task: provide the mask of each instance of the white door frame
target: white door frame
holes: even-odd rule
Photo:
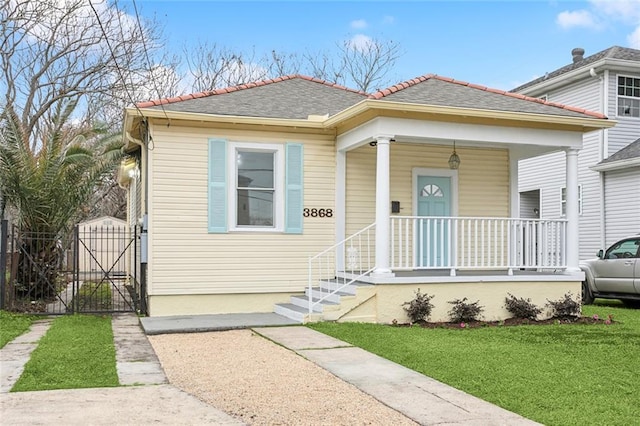
[[[412,169],[412,192],[413,216],[418,216],[418,193],[417,188],[418,176],[449,177],[451,178],[451,210],[450,217],[458,217],[458,170],[431,168],[419,168],[417,167]],[[419,252],[417,242],[417,234],[414,237],[414,264],[418,264],[418,258]],[[451,276],[455,276],[455,271],[453,268],[450,273]],[[457,254],[455,249],[452,255],[456,258]],[[457,238],[454,230],[453,239]]]

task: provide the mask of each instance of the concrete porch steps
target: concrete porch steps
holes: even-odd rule
[[[318,287],[311,288],[311,291],[307,288],[304,295],[291,296],[289,303],[280,303],[275,305],[274,312],[298,322],[302,323],[320,321],[324,319],[337,319],[371,297],[368,293],[362,296],[360,301],[357,293],[359,289],[370,289],[375,287],[371,284],[357,281],[349,284],[336,293],[329,295],[337,286],[342,285],[335,280],[321,280]],[[314,314],[309,315],[309,296],[314,303],[325,298],[313,307]]]

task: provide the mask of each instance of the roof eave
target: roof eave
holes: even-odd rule
[[[133,122],[133,118],[138,117],[158,118],[170,120],[179,120],[217,123],[227,123],[251,125],[273,126],[320,129],[324,128],[322,120],[297,119],[288,119],[261,117],[254,117],[227,115],[208,114],[204,113],[183,112],[158,109],[145,109],[141,110],[133,107],[127,107],[125,118],[131,117],[131,120],[125,119],[125,131],[130,130],[129,127]]]
[[[606,163],[602,164],[598,164],[589,168],[595,171],[602,172],[623,169],[640,166],[640,156],[635,158],[613,161]]]
[[[556,88],[567,84],[590,76],[591,68],[597,73],[605,69],[614,69],[619,71],[636,72],[640,69],[640,62],[634,61],[611,58],[603,58],[595,62],[565,73],[559,75],[549,79],[525,88],[516,92],[521,94],[536,97]]]
[[[423,113],[439,115],[452,115],[512,121],[520,121],[555,124],[581,127],[585,132],[613,127],[618,122],[608,119],[583,117],[571,117],[555,115],[538,114],[481,109],[409,103],[367,99],[346,109],[324,121],[326,127],[336,126],[347,119],[352,118],[368,109],[378,109],[390,111],[397,111]]]

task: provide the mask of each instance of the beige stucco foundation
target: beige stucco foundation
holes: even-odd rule
[[[483,282],[443,283],[379,284],[375,286],[377,295],[340,318],[339,322],[355,321],[364,322],[391,323],[395,320],[401,324],[409,321],[402,304],[413,299],[417,290],[424,294],[435,295],[431,302],[434,306],[429,322],[449,322],[449,317],[448,313],[452,306],[447,302],[457,299],[467,298],[469,302],[479,301],[479,305],[485,308],[480,319],[487,321],[497,321],[505,319],[511,316],[504,306],[505,299],[509,293],[518,298],[531,299],[532,303],[543,309],[540,319],[550,317],[550,312],[546,306],[549,300],[555,301],[563,298],[565,294],[570,293],[575,297],[580,296],[581,286],[580,281],[545,281],[501,282],[481,281]]]
[[[148,305],[150,316],[193,315],[216,314],[239,313],[272,312],[276,303],[284,303],[288,302],[292,293],[266,293],[264,294],[214,294],[192,295],[163,295],[149,296]]]

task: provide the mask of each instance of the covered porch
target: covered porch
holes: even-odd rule
[[[433,295],[435,306],[431,321],[446,321],[450,301],[466,298],[476,300],[485,307],[483,320],[499,320],[510,316],[503,306],[507,294],[530,299],[539,306],[570,293],[579,298],[583,275],[579,267],[578,236],[579,205],[578,192],[578,157],[585,133],[615,125],[601,114],[429,74],[374,93],[367,99],[328,118],[324,124],[336,127],[335,224],[335,244],[309,258],[308,288],[300,303],[311,319],[319,312],[324,320],[388,322],[405,320],[403,304],[414,298],[417,290]],[[520,160],[552,152],[565,152],[566,158],[564,216],[556,220],[529,219],[531,215],[520,213],[518,186],[518,165]],[[338,306],[323,306],[327,301]]]
[[[335,320],[387,322],[405,317],[401,304],[412,299],[416,290],[436,295],[440,302],[434,313],[434,320],[447,321],[446,301],[467,297],[486,306],[485,319],[496,320],[505,318],[504,299],[508,293],[531,299],[542,305],[567,293],[579,296],[583,275],[578,264],[578,153],[582,146],[582,128],[525,122],[532,117],[515,116],[512,122],[494,111],[481,118],[456,116],[438,117],[431,111],[427,114],[405,114],[406,118],[378,116],[337,137],[336,244],[309,259],[308,300],[308,313],[318,312],[321,303],[348,289],[367,293],[366,300]],[[564,151],[566,155],[566,216],[557,220],[543,220],[520,217],[518,189],[518,160],[552,151]],[[366,200],[357,205],[358,193],[351,188],[357,185],[375,156],[375,183],[369,206]],[[367,212],[373,216],[370,223],[364,223]],[[449,191],[448,202],[439,204]],[[455,153],[460,161],[450,161]],[[363,290],[365,284],[376,288]]]

